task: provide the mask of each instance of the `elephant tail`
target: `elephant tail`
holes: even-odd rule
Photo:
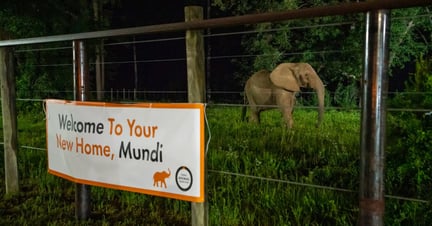
[[[242,107],[241,120],[241,121],[245,121],[246,117],[247,107],[247,100],[245,92],[243,94],[244,102]]]
[[[241,121],[245,121],[246,116],[247,108],[246,106],[242,106]]]

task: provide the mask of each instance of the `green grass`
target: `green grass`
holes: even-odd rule
[[[293,129],[288,130],[282,126],[283,122],[278,111],[263,112],[262,123],[258,125],[239,121],[240,110],[236,108],[218,108],[207,110],[212,138],[210,145],[208,167],[213,170],[210,174],[210,192],[216,189],[214,202],[210,201],[213,211],[220,214],[216,219],[215,225],[344,225],[355,224],[357,216],[357,192],[342,193],[337,191],[311,187],[307,185],[331,186],[356,191],[358,184],[359,123],[359,116],[357,112],[327,112],[324,124],[319,128],[314,128],[317,113],[313,111],[299,110],[294,113],[295,124]],[[250,178],[243,176],[219,174],[222,172],[229,172],[258,177],[263,179]],[[304,183],[305,186],[294,185],[288,182]],[[231,204],[235,208],[225,208]],[[273,181],[268,178],[282,181]],[[336,127],[338,132],[332,129]]]
[[[209,220],[211,225],[357,225],[358,211],[360,116],[358,111],[326,111],[324,123],[320,128],[315,128],[317,113],[311,110],[295,110],[294,115],[294,127],[288,130],[283,125],[279,111],[270,111],[263,113],[261,125],[240,121],[240,107],[216,107],[212,106],[206,109],[211,137],[207,158],[208,170],[208,178]],[[20,148],[19,153],[20,194],[6,196],[4,186],[0,188],[2,196],[0,203],[0,225],[191,225],[191,216],[190,203],[182,201],[96,187],[92,187],[92,213],[90,219],[85,221],[75,221],[75,184],[47,173],[46,158],[45,151]],[[26,114],[19,117],[19,145],[45,148],[44,116],[40,114]],[[393,218],[400,217],[413,207],[404,207],[405,203],[391,201]],[[416,206],[420,214],[426,206],[411,204]],[[0,172],[0,183],[4,184],[4,171]],[[3,153],[0,157],[0,167],[3,168]]]

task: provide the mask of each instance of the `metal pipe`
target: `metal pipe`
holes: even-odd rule
[[[87,97],[86,93],[85,91],[87,87],[86,80],[88,79],[87,62],[85,49],[83,41],[79,41],[79,46],[80,60],[79,65],[80,69],[78,89],[79,89],[79,93],[80,97],[79,100],[84,101],[86,101]]]
[[[77,86],[76,82],[77,78],[77,73],[78,73],[76,69],[77,60],[76,51],[77,53],[76,46],[78,43],[75,41],[73,41],[72,44],[73,60],[72,65],[73,63],[73,97],[75,101],[77,96],[76,94]]]
[[[384,211],[385,207],[384,192],[385,135],[386,123],[386,96],[388,89],[388,81],[387,77],[389,44],[390,14],[388,10],[380,10],[367,13],[366,18],[366,30],[364,71],[362,89],[363,92],[361,124],[361,160],[359,206],[360,206],[359,217],[359,225],[384,225]]]
[[[145,26],[129,28],[117,29],[61,35],[10,40],[0,41],[0,47],[5,46],[9,46],[44,43],[66,41],[89,39],[112,37],[129,35],[148,34],[160,33],[211,28],[239,26],[239,25],[252,24],[267,22],[271,22],[318,17],[341,15],[360,13],[376,10],[385,9],[392,9],[431,5],[431,0],[376,0],[374,1],[357,2],[345,3],[334,5],[317,7],[266,13],[218,18],[196,21],[182,22]]]
[[[88,75],[88,71],[86,55],[84,42],[81,40],[73,40],[73,61],[74,83],[74,99],[80,101],[85,101],[87,97],[86,90]],[[76,204],[75,214],[77,219],[82,220],[88,219],[90,212],[90,204],[91,186],[77,183],[75,193],[75,206]]]

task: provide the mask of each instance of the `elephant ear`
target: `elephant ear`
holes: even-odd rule
[[[294,92],[298,92],[300,91],[300,87],[295,76],[295,65],[291,63],[283,63],[281,64],[280,64],[272,71],[270,75],[270,79],[275,86]]]

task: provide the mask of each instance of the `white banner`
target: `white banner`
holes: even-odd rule
[[[46,121],[48,160],[48,169],[50,173],[75,182],[160,196],[195,202],[204,202],[204,104],[190,104],[186,103],[178,104],[147,103],[139,104],[118,104],[98,102],[74,102],[59,100],[46,100]]]

